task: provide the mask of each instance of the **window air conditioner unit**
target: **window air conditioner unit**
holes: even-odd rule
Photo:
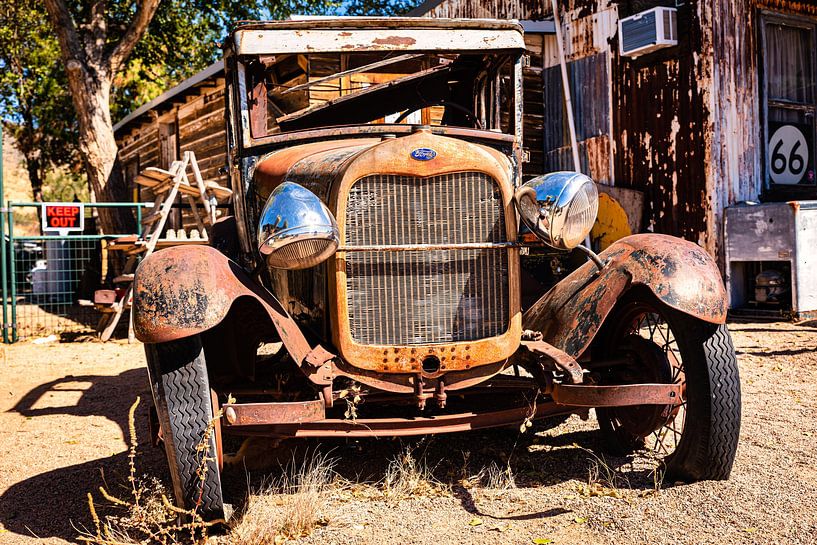
[[[634,58],[666,47],[678,45],[677,32],[677,9],[668,7],[656,7],[619,20],[618,24],[619,30],[620,55]]]

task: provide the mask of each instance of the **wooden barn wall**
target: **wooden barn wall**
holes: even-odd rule
[[[148,167],[169,168],[162,154],[162,137],[159,125],[176,121],[177,159],[186,151],[194,151],[204,179],[216,181],[222,185],[229,186],[229,178],[218,170],[226,164],[226,137],[224,116],[225,90],[223,78],[215,78],[202,84],[179,104],[171,101],[161,104],[143,117],[143,121],[119,132],[116,136],[119,149],[119,160],[129,186],[135,190],[133,180],[138,172]]]
[[[530,57],[530,66],[523,69],[524,86],[523,107],[523,121],[524,125],[523,138],[523,147],[529,152],[530,160],[523,165],[523,173],[526,178],[543,174],[548,171],[546,165],[543,140],[545,133],[545,121],[546,117],[541,84],[544,67],[543,51],[544,47],[545,35],[541,34],[525,34],[525,40],[527,53]]]
[[[177,111],[180,156],[186,151],[193,151],[196,156],[204,180],[212,180],[229,188],[229,178],[218,171],[227,165],[226,152],[225,99],[225,88],[224,79],[216,81],[216,87],[212,89],[179,107]]]
[[[137,129],[133,130],[126,136],[118,140],[120,163],[127,164],[138,160],[141,169],[150,166],[159,166],[159,131],[158,124],[155,120],[143,124]]]

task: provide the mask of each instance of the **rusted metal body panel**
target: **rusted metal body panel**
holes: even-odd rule
[[[333,170],[341,167],[347,159],[356,153],[380,142],[380,139],[362,138],[360,139],[341,139],[317,142],[281,149],[261,157],[254,172],[255,182],[260,199],[266,199],[271,191],[286,179],[300,184],[328,202],[328,180],[334,179]]]
[[[683,385],[678,383],[671,384],[642,384],[611,386],[592,386],[555,384],[551,395],[555,403],[561,405],[592,407],[615,407],[649,405],[679,405],[682,401]]]
[[[367,418],[349,419],[327,418],[321,401],[227,404],[222,407],[225,417],[222,427],[223,432],[245,435],[275,435],[285,437],[384,437],[407,436],[454,432],[513,425],[526,420],[535,420],[555,415],[581,411],[581,407],[616,407],[642,405],[678,405],[682,400],[682,384],[645,384],[614,386],[556,385],[552,389],[553,402],[544,402],[531,406],[523,405],[509,409],[481,410],[425,417],[406,418]]]
[[[500,185],[505,222],[505,240],[515,241],[517,229],[513,201],[513,169],[507,157],[492,148],[420,131],[405,138],[381,140],[341,140],[301,145],[278,151],[261,158],[255,172],[256,193],[262,199],[283,179],[301,184],[323,199],[335,216],[341,231],[341,240],[346,240],[346,205],[350,189],[355,182],[371,172],[423,178],[461,172],[483,172]],[[471,342],[447,343],[443,346],[429,346],[365,345],[354,342],[350,334],[347,303],[346,252],[397,251],[436,251],[445,247],[393,245],[387,247],[346,245],[328,262],[326,277],[330,284],[328,309],[334,344],[345,361],[356,367],[380,372],[418,373],[424,358],[428,356],[440,357],[442,370],[458,371],[504,360],[514,353],[518,346],[521,329],[518,283],[511,281],[507,321],[509,328],[500,335]],[[298,274],[289,273],[285,288],[281,282],[279,296],[288,303],[298,296],[292,288],[296,276],[311,284],[298,291],[309,294],[321,289],[314,283],[323,281],[323,277],[308,273]],[[431,147],[437,154],[433,163],[413,160],[405,150]],[[518,251],[512,242],[505,245],[509,258],[509,279],[518,278]],[[456,248],[490,249],[498,246],[475,243]]]
[[[599,256],[607,263],[600,273],[594,264],[589,262],[570,274],[523,314],[523,329],[543,332],[543,340],[575,358],[582,356],[615,304],[624,292],[634,286],[645,286],[660,300],[671,307],[711,323],[725,323],[728,302],[717,266],[710,256],[697,245],[668,236],[642,234],[624,238],[612,245]]]
[[[252,297],[263,306],[284,345],[297,364],[301,365],[312,351],[302,332],[274,296],[250,278],[244,270],[217,250],[207,246],[177,246],[154,253],[143,261],[136,270],[134,281],[134,329],[138,340],[147,343],[166,342],[207,331],[222,322],[235,302],[241,297]]]
[[[457,432],[512,425],[517,425],[527,419],[534,420],[560,414],[570,413],[577,408],[550,404],[541,404],[534,407],[522,406],[510,409],[481,411],[410,418],[359,418],[354,420],[334,418],[295,424],[278,424],[274,423],[260,424],[254,427],[242,427],[239,432],[243,435],[269,435],[287,437],[395,437]],[[225,431],[239,431],[228,426],[224,426]]]
[[[227,430],[234,427],[250,427],[272,423],[293,424],[323,420],[325,416],[325,404],[321,399],[312,401],[257,403],[227,404],[222,405],[224,417],[223,427]]]

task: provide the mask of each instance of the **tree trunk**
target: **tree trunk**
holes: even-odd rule
[[[28,174],[32,192],[32,198],[34,202],[42,202],[43,198],[43,192],[42,190],[44,174],[39,160],[35,158],[29,158],[27,154],[24,155]]]
[[[108,44],[107,3],[103,0],[93,1],[89,9],[90,20],[79,30],[65,0],[45,0],[45,5],[58,40],[65,65],[72,98],[78,117],[80,132],[80,147],[92,192],[100,203],[127,200],[123,179],[116,167],[117,150],[110,113],[110,93],[113,77],[124,65],[136,44],[143,36],[161,0],[138,0],[132,18],[118,44]],[[120,234],[134,231],[133,217],[128,209],[100,208],[98,212],[100,229],[107,234]],[[71,2],[73,8],[77,3]]]
[[[69,83],[71,87],[73,101],[80,118],[80,147],[90,186],[98,202],[120,202],[129,200],[121,173],[116,172],[117,150],[109,108],[110,86],[106,77],[102,76],[95,78],[89,76],[83,77],[83,71],[72,71],[69,66]],[[135,226],[130,209],[118,208],[98,208],[99,225],[102,232],[106,234],[125,234],[134,232]]]

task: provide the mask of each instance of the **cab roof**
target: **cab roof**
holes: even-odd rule
[[[514,20],[455,18],[401,17],[322,17],[318,16],[287,20],[265,21],[238,21],[232,29],[231,34],[247,30],[323,29],[401,29],[405,28],[420,29],[457,29],[461,28],[495,30],[510,30],[522,33],[522,27],[518,21]]]
[[[405,17],[387,18],[353,17],[334,17],[268,22],[242,22],[235,27],[225,45],[239,55],[257,55],[287,53],[347,53],[371,51],[476,51],[521,50],[525,48],[522,27],[515,21],[484,19],[450,19]]]

